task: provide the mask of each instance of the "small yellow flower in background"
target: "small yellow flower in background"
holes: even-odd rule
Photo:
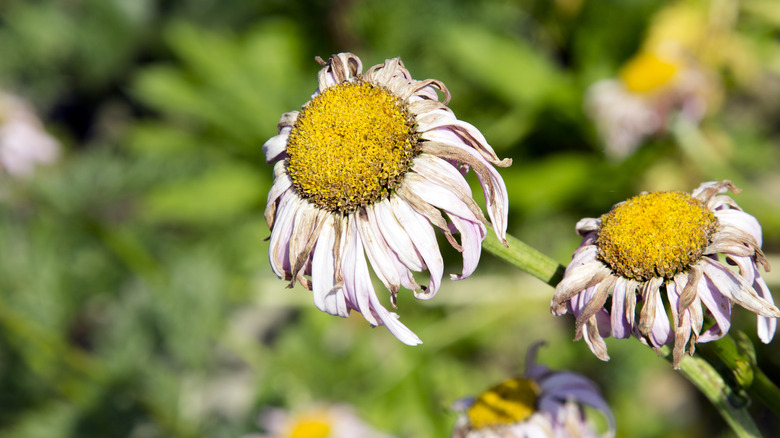
[[[456,403],[455,408],[462,412],[453,430],[452,438],[565,438],[613,436],[615,424],[613,414],[594,383],[585,377],[575,373],[563,371],[553,371],[544,366],[536,364],[536,352],[542,343],[537,343],[530,348],[526,358],[526,370],[522,377],[507,380],[487,390],[475,398],[465,399]],[[608,418],[609,428],[604,434],[599,434],[586,417],[582,406],[590,406],[602,412]]]
[[[713,72],[703,68],[694,61],[678,51],[671,42],[668,48],[660,47],[654,50],[641,52],[627,62],[622,68],[617,79],[602,80],[589,87],[585,97],[585,112],[593,119],[606,147],[606,155],[621,160],[633,153],[645,138],[664,132],[673,116],[683,117],[694,123],[701,121],[705,114],[715,106],[719,99],[719,85]]]
[[[759,265],[767,272],[770,268],[761,250],[762,240],[761,226],[755,218],[741,210],[734,200],[723,193],[739,191],[728,181],[703,183],[690,194],[679,192],[662,192],[644,193],[614,206],[612,210],[598,219],[587,218],[577,222],[576,231],[584,237],[555,292],[550,308],[556,316],[571,312],[576,318],[576,339],[583,337],[593,353],[602,360],[609,360],[603,337],[626,338],[633,335],[654,348],[673,343],[673,367],[678,368],[685,352],[693,354],[696,343],[721,339],[730,329],[732,303],[758,314],[758,335],[762,342],[769,343],[774,335],[779,311],[759,271]],[[710,327],[704,324],[704,315],[710,315],[715,321]],[[670,319],[665,311],[664,294],[672,314]],[[728,265],[737,267],[737,271],[730,269]]]
[[[649,137],[665,133],[673,117],[682,117],[696,125],[708,114],[715,112],[721,105],[723,88],[717,73],[726,68],[733,76],[746,85],[752,83],[756,76],[756,66],[740,37],[734,30],[737,12],[727,2],[678,1],[660,10],[652,19],[642,46],[636,55],[624,63],[617,77],[599,81],[590,86],[586,93],[584,107],[586,114],[593,120],[604,143],[606,155],[616,159],[622,159],[630,155]]]
[[[36,166],[52,164],[59,159],[61,146],[57,140],[47,133],[41,121],[28,102],[19,97],[0,91],[0,172],[19,178],[28,177],[33,174]]]
[[[470,169],[475,171],[483,190],[488,214],[498,239],[506,244],[508,201],[506,186],[494,166],[510,166],[511,160],[500,160],[479,131],[473,126],[458,119],[446,105],[450,92],[439,80],[414,80],[399,58],[389,59],[363,73],[361,60],[350,52],[332,56],[318,73],[319,89],[302,110],[283,114],[278,125],[279,133],[262,146],[268,162],[274,164],[274,182],[269,194],[265,216],[271,232],[269,257],[272,269],[278,277],[290,281],[290,288],[297,282],[313,292],[314,305],[329,314],[347,317],[351,310],[357,310],[374,326],[383,325],[401,341],[414,346],[422,341],[381,304],[372,285],[366,257],[381,282],[390,291],[393,307],[401,287],[415,291],[415,298],[431,299],[439,289],[443,272],[443,262],[435,234],[437,228],[463,256],[462,273],[450,275],[454,280],[470,276],[477,266],[489,222],[475,201],[464,176]],[[411,273],[429,271],[430,279],[428,286],[419,285]],[[439,99],[439,91],[445,95],[443,103]]]
[[[319,404],[293,411],[289,411],[278,408],[269,409],[260,416],[259,423],[266,433],[248,435],[243,438],[392,438],[391,436],[376,430],[359,418],[350,406],[338,404]]]

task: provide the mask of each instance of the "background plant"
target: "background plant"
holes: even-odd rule
[[[277,115],[306,101],[316,86],[314,57],[352,50],[369,66],[399,55],[415,76],[442,79],[452,91],[455,114],[481,129],[501,157],[514,158],[513,167],[502,170],[511,197],[510,232],[564,264],[580,240],[572,230],[579,217],[598,215],[641,190],[690,189],[707,179],[730,178],[743,190],[737,201],[764,225],[764,249],[775,268],[780,267],[780,155],[776,144],[780,64],[779,19],[769,1],[722,1],[738,13],[728,35],[740,54],[717,68],[724,95],[721,107],[692,130],[677,130],[651,138],[634,154],[621,162],[607,159],[593,125],[581,109],[584,92],[595,80],[615,76],[621,64],[636,53],[661,2],[564,1],[468,2],[238,1],[7,0],[0,4],[0,86],[30,99],[66,148],[62,162],[23,182],[3,177],[0,186],[0,437],[234,437],[257,430],[256,414],[266,406],[296,406],[323,399],[350,403],[373,425],[402,437],[447,436],[456,415],[448,409],[451,402],[521,372],[526,347],[540,338],[547,341],[539,361],[557,369],[573,368],[600,383],[618,418],[618,435],[635,437],[728,435],[720,417],[684,379],[640,343],[607,341],[612,361],[603,364],[581,343],[571,343],[571,320],[548,314],[552,288],[485,255],[477,274],[463,282],[448,282],[431,302],[415,302],[408,294],[398,297],[405,321],[426,343],[409,349],[381,330],[371,330],[360,318],[341,320],[317,312],[304,289],[285,290],[266,265],[268,227],[261,216],[272,175],[259,147],[276,132]],[[758,363],[773,381],[780,375],[780,349],[772,344],[757,347]],[[779,434],[777,417],[757,402],[749,409],[766,436]],[[735,311],[735,326],[754,336],[754,316]],[[766,276],[771,290],[780,291],[780,279],[774,271]]]

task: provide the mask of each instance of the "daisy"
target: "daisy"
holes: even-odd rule
[[[261,415],[259,424],[267,433],[247,435],[243,438],[392,438],[387,434],[377,431],[358,417],[350,406],[335,404],[318,404],[296,411],[289,411],[278,408],[270,409]]]
[[[59,157],[60,143],[47,133],[42,123],[28,102],[19,97],[0,91],[0,170],[14,177],[21,178],[28,177],[32,175],[36,166],[54,163]]]
[[[457,421],[452,434],[452,438],[552,438],[597,437],[601,436],[585,418],[583,406],[590,406],[602,412],[608,418],[609,430],[603,435],[611,437],[614,433],[614,417],[609,407],[592,381],[576,373],[550,370],[544,366],[536,364],[536,352],[541,343],[537,343],[530,348],[526,360],[526,370],[523,377],[508,380],[487,390],[476,398],[466,399],[458,402],[455,407],[462,412]]]
[[[578,222],[576,229],[583,239],[554,294],[550,310],[557,316],[570,312],[576,317],[576,339],[583,337],[593,353],[602,360],[609,360],[602,336],[625,338],[633,335],[654,348],[673,343],[673,367],[678,368],[686,349],[692,356],[696,343],[720,339],[729,331],[732,304],[736,303],[758,315],[758,335],[762,342],[769,343],[774,335],[780,313],[757,267],[770,268],[761,250],[762,241],[761,228],[756,218],[742,211],[726,191],[739,192],[730,181],[703,183],[690,194],[679,192],[647,192],[618,204],[600,219],[586,218]],[[714,322],[705,326],[705,315],[711,316]],[[667,317],[666,307],[671,310],[671,317]]]
[[[274,182],[269,194],[265,216],[271,232],[269,258],[275,275],[290,282],[290,288],[297,282],[313,292],[315,306],[330,314],[345,317],[355,309],[373,326],[383,325],[401,341],[412,346],[422,341],[381,304],[373,288],[366,258],[381,282],[389,290],[394,308],[399,288],[414,290],[416,298],[429,299],[438,292],[444,266],[435,234],[437,228],[463,256],[462,273],[450,275],[454,280],[468,277],[477,267],[488,221],[474,200],[464,175],[473,168],[483,189],[488,215],[498,237],[506,246],[508,198],[505,185],[494,166],[510,166],[511,159],[500,160],[476,127],[457,119],[447,106],[449,91],[438,79],[414,80],[399,58],[390,59],[363,72],[360,58],[350,53],[340,53],[323,62],[318,76],[319,88],[301,110],[283,114],[278,125],[279,133],[262,146],[268,163],[274,163]],[[412,272],[430,272],[429,285],[418,285]],[[439,92],[446,96],[440,101]]]
[[[601,80],[590,86],[585,97],[585,112],[595,122],[597,130],[604,141],[607,155],[617,159],[622,159],[632,154],[646,137],[662,133],[668,128],[670,116],[680,116],[695,124],[699,123],[717,97],[717,84],[712,74],[681,53],[681,49],[673,42],[667,42],[658,48],[641,52],[625,64],[621,70],[618,78]]]

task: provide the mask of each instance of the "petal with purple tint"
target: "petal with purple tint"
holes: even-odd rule
[[[296,195],[292,193],[280,199],[276,222],[276,226],[272,229],[269,245],[269,260],[273,271],[280,279],[289,279],[291,268],[289,264],[289,244],[294,226],[294,219],[298,208],[303,202]]]
[[[759,338],[763,343],[768,344],[773,339],[776,329],[777,323],[777,319],[773,317],[767,317],[758,315],[758,326],[757,330]],[[768,302],[773,304],[774,302],[771,292],[770,292],[766,283],[762,277],[756,272],[755,275],[755,282],[752,284],[760,296]]]
[[[377,224],[372,222],[366,210],[359,210],[355,216],[357,228],[361,238],[366,254],[373,269],[377,276],[386,288],[394,295],[398,292],[400,285],[400,278],[390,255],[391,250],[387,245],[377,228]]]
[[[762,244],[762,229],[759,223],[755,217],[749,214],[739,210],[730,209],[728,210],[720,210],[713,213],[721,224],[730,226],[747,233],[754,239],[758,247],[760,248]]]
[[[701,260],[705,264],[704,275],[709,278],[722,294],[741,306],[759,315],[769,317],[780,317],[780,311],[773,305],[758,295],[751,285],[747,284],[745,280],[718,262],[705,257]]]
[[[340,287],[336,287],[335,280],[334,247],[336,243],[335,239],[334,220],[333,216],[328,216],[320,234],[313,252],[312,269],[313,297],[316,307],[326,313],[343,317],[347,317],[349,313],[343,291]]]
[[[461,280],[471,275],[477,267],[481,254],[481,243],[484,239],[486,235],[486,229],[484,225],[478,222],[469,221],[453,215],[449,218],[460,233],[461,237],[463,264],[462,273],[457,275],[453,274],[450,275],[452,280]]]
[[[705,266],[705,275],[699,283],[697,289],[697,295],[708,310],[715,320],[715,324],[701,333],[698,342],[707,342],[719,339],[730,329],[731,307],[731,301],[719,292],[718,288],[706,274],[707,268]]]
[[[626,294],[627,280],[621,277],[617,281],[614,287],[612,297],[611,321],[612,329],[612,336],[618,339],[622,339],[630,337],[631,333],[631,325],[626,316]]]
[[[397,256],[401,263],[408,268],[415,271],[421,271],[425,268],[425,264],[418,253],[410,236],[403,228],[396,218],[388,199],[384,199],[368,210],[369,214],[373,216],[387,244]]]
[[[266,158],[266,163],[272,163],[284,158],[286,151],[287,143],[289,138],[289,134],[292,128],[290,127],[284,127],[280,130],[279,134],[266,141],[262,147],[262,150]]]
[[[427,219],[412,209],[407,203],[396,197],[390,197],[390,202],[391,208],[395,216],[399,223],[409,236],[414,236],[413,242],[415,247],[427,266],[430,274],[430,285],[425,291],[415,294],[416,298],[425,299],[432,298],[438,290],[443,273],[443,261],[433,228]]]

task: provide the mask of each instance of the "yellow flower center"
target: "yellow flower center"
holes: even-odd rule
[[[652,53],[645,52],[636,56],[627,62],[620,71],[620,77],[627,89],[632,92],[637,93],[645,93],[653,91],[658,88],[669,83],[677,72],[679,66],[660,58],[656,55]]]
[[[325,415],[312,415],[299,419],[289,433],[289,438],[328,438],[331,433],[331,427],[330,423]]]
[[[419,150],[414,132],[414,121],[401,100],[382,87],[358,80],[354,82],[344,82],[329,88],[311,100],[300,113],[291,131],[287,145],[287,170],[298,193],[319,207],[330,211],[349,212],[387,197],[399,183]]]
[[[645,281],[656,276],[671,278],[676,274],[684,271],[699,259],[718,226],[718,221],[712,212],[700,201],[685,193],[677,192],[654,192],[634,197],[615,207],[608,213],[602,216],[597,242],[599,250],[599,257],[617,273],[624,277]]]
[[[516,423],[524,421],[534,413],[536,408],[536,401],[539,394],[539,388],[534,381],[522,378],[516,378],[504,382],[492,388],[481,394],[467,412],[472,428],[479,429]]]

